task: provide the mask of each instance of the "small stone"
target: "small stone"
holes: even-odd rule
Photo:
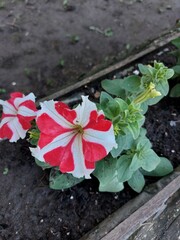
[[[117,195],[113,197],[115,198],[114,199],[118,200],[116,199],[118,199],[118,195]]]
[[[175,153],[175,150],[172,149],[171,152],[174,153]]]
[[[69,198],[72,200],[75,198],[72,196]]]
[[[172,121],[174,120],[170,121],[170,126],[172,127],[176,127],[176,121]]]
[[[139,70],[135,70],[134,69],[133,74],[138,75],[139,75],[140,71],[139,73]]]
[[[13,82],[11,83],[13,87],[14,86],[16,85],[16,82]]]
[[[166,8],[167,10],[171,10],[172,8],[172,6],[171,5],[167,5]]]

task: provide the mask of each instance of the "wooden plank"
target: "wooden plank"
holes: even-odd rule
[[[180,175],[180,167],[177,167],[173,173],[161,179],[155,183],[145,187],[145,188],[142,193],[141,193],[135,198],[131,200],[122,207],[120,208],[110,215],[100,223],[93,229],[84,235],[81,239],[82,240],[99,240],[106,236],[106,234],[110,233],[113,229],[121,223],[137,210],[144,205],[166,186]]]
[[[158,193],[150,200],[140,208],[136,211],[128,218],[126,219],[116,227],[104,237],[103,236],[102,240],[125,240],[129,238],[141,225],[151,217],[156,214],[163,211],[164,210],[166,206],[166,202],[174,193],[180,189],[180,176],[178,176],[162,190]]]
[[[172,32],[164,34],[163,36],[153,41],[147,48],[136,54],[130,56],[125,59],[94,74],[72,85],[62,89],[44,98],[40,99],[37,101],[37,105],[40,103],[38,102],[42,102],[46,100],[55,99],[65,95],[85,85],[90,83],[111,73],[126,66],[127,64],[131,64],[132,62],[145,55],[159,48],[160,47],[162,47],[170,42],[174,39],[178,37],[180,37],[180,32],[178,31],[172,31]]]
[[[175,240],[179,238],[180,236],[180,191],[179,189],[167,202],[167,206],[165,210],[160,214],[152,217],[139,228],[128,240],[150,240],[154,239],[167,240]]]

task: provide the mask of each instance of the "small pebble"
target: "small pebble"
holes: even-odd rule
[[[134,70],[133,73],[133,74],[138,75],[139,75],[140,72],[138,70]]]
[[[117,195],[113,197],[115,198],[114,199],[118,200],[116,199],[118,199],[118,195]]]
[[[16,85],[16,82],[14,82],[10,83],[14,86]]]
[[[75,198],[72,196],[69,198],[72,200]]]
[[[174,120],[170,121],[170,126],[172,127],[176,127],[176,121],[172,121]]]
[[[175,153],[175,150],[171,150],[172,153]]]

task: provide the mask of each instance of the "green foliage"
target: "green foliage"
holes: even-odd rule
[[[38,128],[36,127],[34,128],[29,131],[28,130],[29,135],[29,139],[28,140],[31,144],[32,145],[38,146],[37,145],[40,135],[40,132]]]
[[[57,190],[61,190],[66,189],[72,187],[81,182],[85,179],[83,178],[76,178],[71,175],[73,174],[62,174],[60,171],[53,168],[51,170],[49,181],[49,185],[51,189]]]
[[[177,50],[171,52],[171,54],[175,56],[177,60],[177,65],[180,65],[180,37],[176,38],[176,39],[172,41],[172,44],[177,47]]]
[[[122,154],[118,157],[110,156],[103,160],[98,162],[95,170],[93,173],[94,176],[97,177],[100,183],[99,187],[99,191],[117,192],[123,189],[123,184],[127,181],[128,183],[135,191],[140,192],[143,188],[145,184],[144,176],[163,176],[172,172],[173,168],[169,161],[165,158],[161,157],[162,158],[158,157],[156,153],[151,149],[151,144],[149,140],[145,135],[147,130],[141,129],[140,135],[136,140],[131,142],[129,150],[124,150]]]
[[[94,172],[93,173],[94,176],[97,177],[100,183],[99,187],[99,191],[104,192],[118,192],[122,190],[123,190],[124,186],[122,182],[120,182],[118,178],[117,159],[112,159],[114,158],[110,157],[100,161],[96,164],[96,168]]]
[[[176,39],[171,42],[177,47],[177,50],[173,51],[172,53],[175,57],[176,55],[177,62],[175,66],[174,65],[173,69],[175,73],[174,78],[178,79],[178,81],[176,85],[171,89],[170,93],[170,97],[180,97],[180,82],[179,84],[180,76],[180,37]]]
[[[129,186],[135,191],[139,193],[140,192],[141,192],[145,184],[145,180],[143,174],[138,170],[137,170],[128,181]]]
[[[170,93],[170,97],[180,97],[180,83],[176,84],[171,90]]]
[[[100,99],[100,104],[101,108],[105,114],[106,117],[112,120],[114,127],[116,135],[123,134],[123,135],[127,132],[126,130],[128,129],[132,135],[135,140],[138,136],[140,131],[140,127],[141,127],[144,121],[144,117],[141,113],[140,105],[137,105],[132,102],[127,101],[127,102],[120,98],[114,98],[114,99],[108,94],[102,91]]]
[[[160,157],[160,161],[156,168],[154,170],[150,171],[143,171],[142,169],[142,173],[147,176],[151,176],[160,177],[164,176],[172,172],[173,171],[173,167],[169,160],[168,159],[164,157]]]
[[[51,166],[45,162],[39,161],[39,160],[35,158],[35,163],[39,166],[44,170],[45,169],[52,168],[52,166]]]

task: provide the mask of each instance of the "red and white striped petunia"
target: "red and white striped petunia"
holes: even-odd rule
[[[105,119],[102,111],[98,112],[95,104],[83,96],[82,99],[82,104],[77,106],[76,108],[72,110],[64,103],[51,100],[41,103],[41,109],[37,115],[37,124],[40,131],[40,137],[37,148],[31,148],[32,155],[39,160],[47,163],[53,166],[58,166],[62,173],[70,173],[75,177],[79,178],[81,177],[90,178],[90,173],[92,173],[95,168],[95,162],[104,158],[116,145],[112,122]]]
[[[9,139],[10,142],[15,142],[19,139],[21,138],[25,138],[27,130],[31,128],[31,126],[30,122],[34,119],[35,119],[37,111],[36,109],[35,102],[35,97],[33,93],[31,93],[26,96],[22,93],[18,92],[15,92],[10,95],[10,99],[6,101],[0,100],[0,105],[2,105],[3,109],[3,111],[0,124],[0,140],[5,139]]]

